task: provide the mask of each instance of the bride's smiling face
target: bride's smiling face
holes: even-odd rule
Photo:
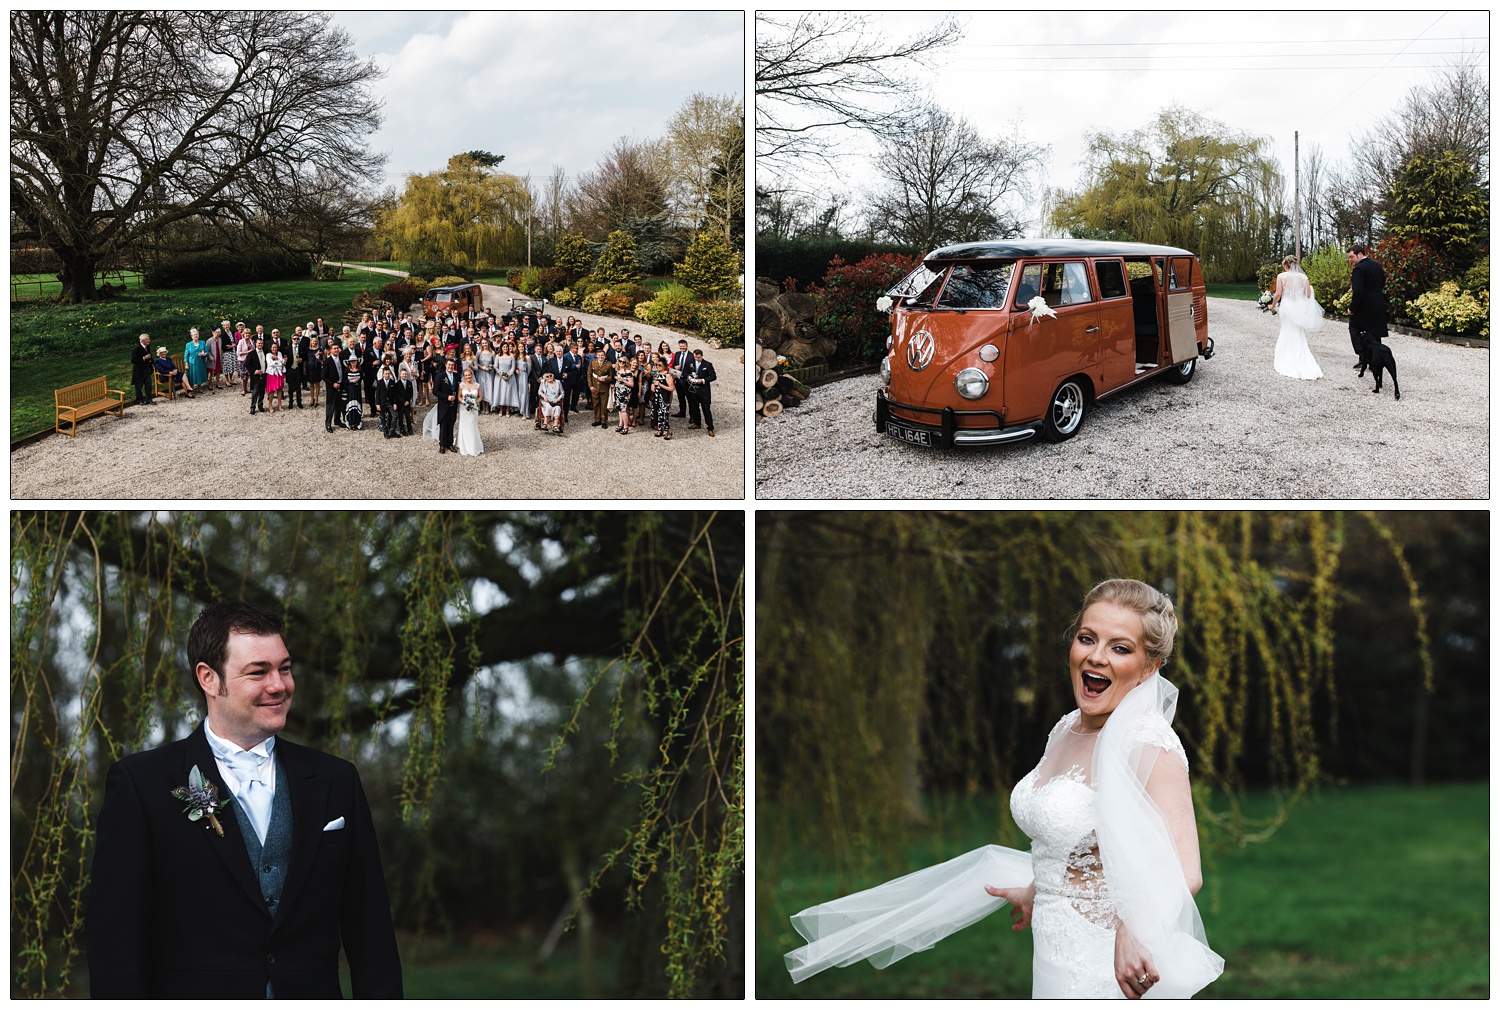
[[[1117,603],[1101,601],[1090,605],[1084,612],[1071,645],[1069,665],[1073,691],[1080,711],[1081,729],[1092,730],[1100,729],[1127,693],[1156,671],[1156,667],[1148,664],[1144,643],[1144,630],[1140,616],[1133,610]]]

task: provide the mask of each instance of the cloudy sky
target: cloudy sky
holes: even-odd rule
[[[1356,138],[1394,108],[1410,87],[1428,81],[1436,68],[1467,50],[1488,67],[1488,12],[1358,12],[1331,13],[1262,12],[1250,14],[1174,12],[1158,13],[982,13],[959,15],[966,27],[962,42],[941,52],[918,82],[943,106],[966,117],[988,136],[1019,134],[1051,147],[1050,185],[1075,186],[1089,131],[1125,132],[1145,125],[1163,108],[1175,102],[1245,132],[1268,137],[1288,179],[1293,171],[1293,131],[1299,131],[1303,154],[1316,142],[1334,163],[1357,157]],[[830,175],[815,184],[858,194],[876,181],[867,160],[870,141],[853,141],[835,179]],[[939,14],[883,15],[880,25],[894,37],[930,28],[940,20]]]
[[[742,12],[552,13],[527,11],[427,13],[344,12],[334,19],[352,35],[358,55],[372,57],[388,72],[375,89],[385,100],[385,121],[371,143],[388,154],[387,181],[399,187],[407,174],[439,171],[453,154],[477,148],[506,156],[502,169],[542,181],[560,164],[571,177],[591,170],[621,135],[643,140],[661,136],[667,120],[694,91],[743,96],[746,17]]]

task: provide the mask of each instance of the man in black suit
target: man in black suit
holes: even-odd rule
[[[526,402],[535,418],[537,431],[541,429],[538,398],[542,372],[546,362],[542,353],[542,345],[530,341],[527,346],[526,352],[529,362],[529,369],[527,374],[528,388],[528,397]]]
[[[399,435],[408,436],[413,435],[413,414],[412,409],[416,394],[416,385],[406,365],[400,365],[399,379],[396,385],[397,429]]]
[[[292,341],[292,352],[288,357],[287,381],[290,391],[290,402],[299,409],[303,409],[302,392],[306,379],[306,366],[311,356],[312,338],[310,330],[303,330]]]
[[[436,375],[433,385],[433,392],[437,405],[437,416],[439,428],[440,454],[455,451],[454,432],[458,409],[457,398],[460,381],[455,360],[450,358],[445,361],[445,370]]]
[[[1351,266],[1351,303],[1349,327],[1352,345],[1357,357],[1363,354],[1366,340],[1383,341],[1387,334],[1386,318],[1385,273],[1380,264],[1368,257],[1364,244],[1353,244],[1346,255]],[[1360,368],[1358,361],[1353,367]]]
[[[153,376],[154,366],[149,334],[141,333],[137,346],[131,352],[132,378],[136,396],[135,405],[154,405],[154,385]]]
[[[345,374],[345,362],[336,339],[329,337],[327,341],[325,355],[323,359],[323,373],[326,394],[325,421],[325,429],[331,433],[336,423],[340,427],[347,427],[343,417],[343,386]]]
[[[565,383],[564,412],[579,412],[579,400],[585,389],[587,362],[578,343],[574,341],[563,356],[564,365],[567,370],[568,376]]]
[[[186,651],[208,711],[204,724],[185,739],[119,760],[110,768],[99,822],[85,924],[91,996],[121,999],[253,999],[340,998],[338,952],[342,943],[356,998],[402,998],[402,976],[372,816],[353,764],[280,738],[295,688],[279,616],[236,600],[207,606],[189,632]]]
[[[687,416],[688,404],[688,396],[687,383],[683,381],[689,367],[693,362],[693,356],[688,349],[687,340],[681,339],[678,342],[678,350],[672,357],[670,364],[676,382],[679,405],[678,411],[674,416],[681,418]]]
[[[244,366],[248,377],[251,396],[250,413],[265,412],[264,400],[267,382],[266,369],[266,353],[263,337],[256,336],[253,347],[246,356]]]
[[[704,359],[702,349],[693,350],[693,363],[685,373],[686,383],[690,391],[689,402],[690,421],[689,428],[696,429],[700,427],[700,412],[709,437],[713,437],[715,433],[711,409],[711,383],[717,379],[712,363]]]

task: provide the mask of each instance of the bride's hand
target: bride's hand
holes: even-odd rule
[[[1117,922],[1114,958],[1115,976],[1122,991],[1128,999],[1137,999],[1146,994],[1150,987],[1160,980],[1160,976],[1152,964],[1147,953],[1137,945],[1123,922]]]
[[[1010,914],[1013,920],[1012,930],[1017,931],[1027,928],[1031,922],[1035,891],[1034,884],[1023,888],[997,888],[986,885],[985,889],[988,894],[1005,900],[1011,904]]]

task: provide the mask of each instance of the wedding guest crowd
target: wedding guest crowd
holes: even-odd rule
[[[137,404],[153,403],[153,370],[188,397],[233,388],[237,378],[252,415],[318,407],[322,392],[325,430],[376,428],[388,439],[414,434],[413,409],[431,405],[432,411],[422,429],[440,441],[440,452],[451,448],[436,434],[441,427],[440,407],[531,422],[536,430],[560,435],[590,417],[589,426],[624,435],[647,428],[664,441],[673,438],[672,418],[688,420],[687,429],[715,434],[712,407],[713,365],[684,341],[652,347],[623,326],[616,332],[588,328],[571,316],[563,320],[531,312],[498,317],[490,309],[419,319],[392,311],[366,312],[357,324],[334,331],[321,317],[296,327],[291,336],[224,320],[205,338],[193,328],[179,369],[165,346],[153,349],[145,333],[131,355]],[[458,404],[457,384],[445,382],[451,362],[454,376],[464,376],[464,403]]]

